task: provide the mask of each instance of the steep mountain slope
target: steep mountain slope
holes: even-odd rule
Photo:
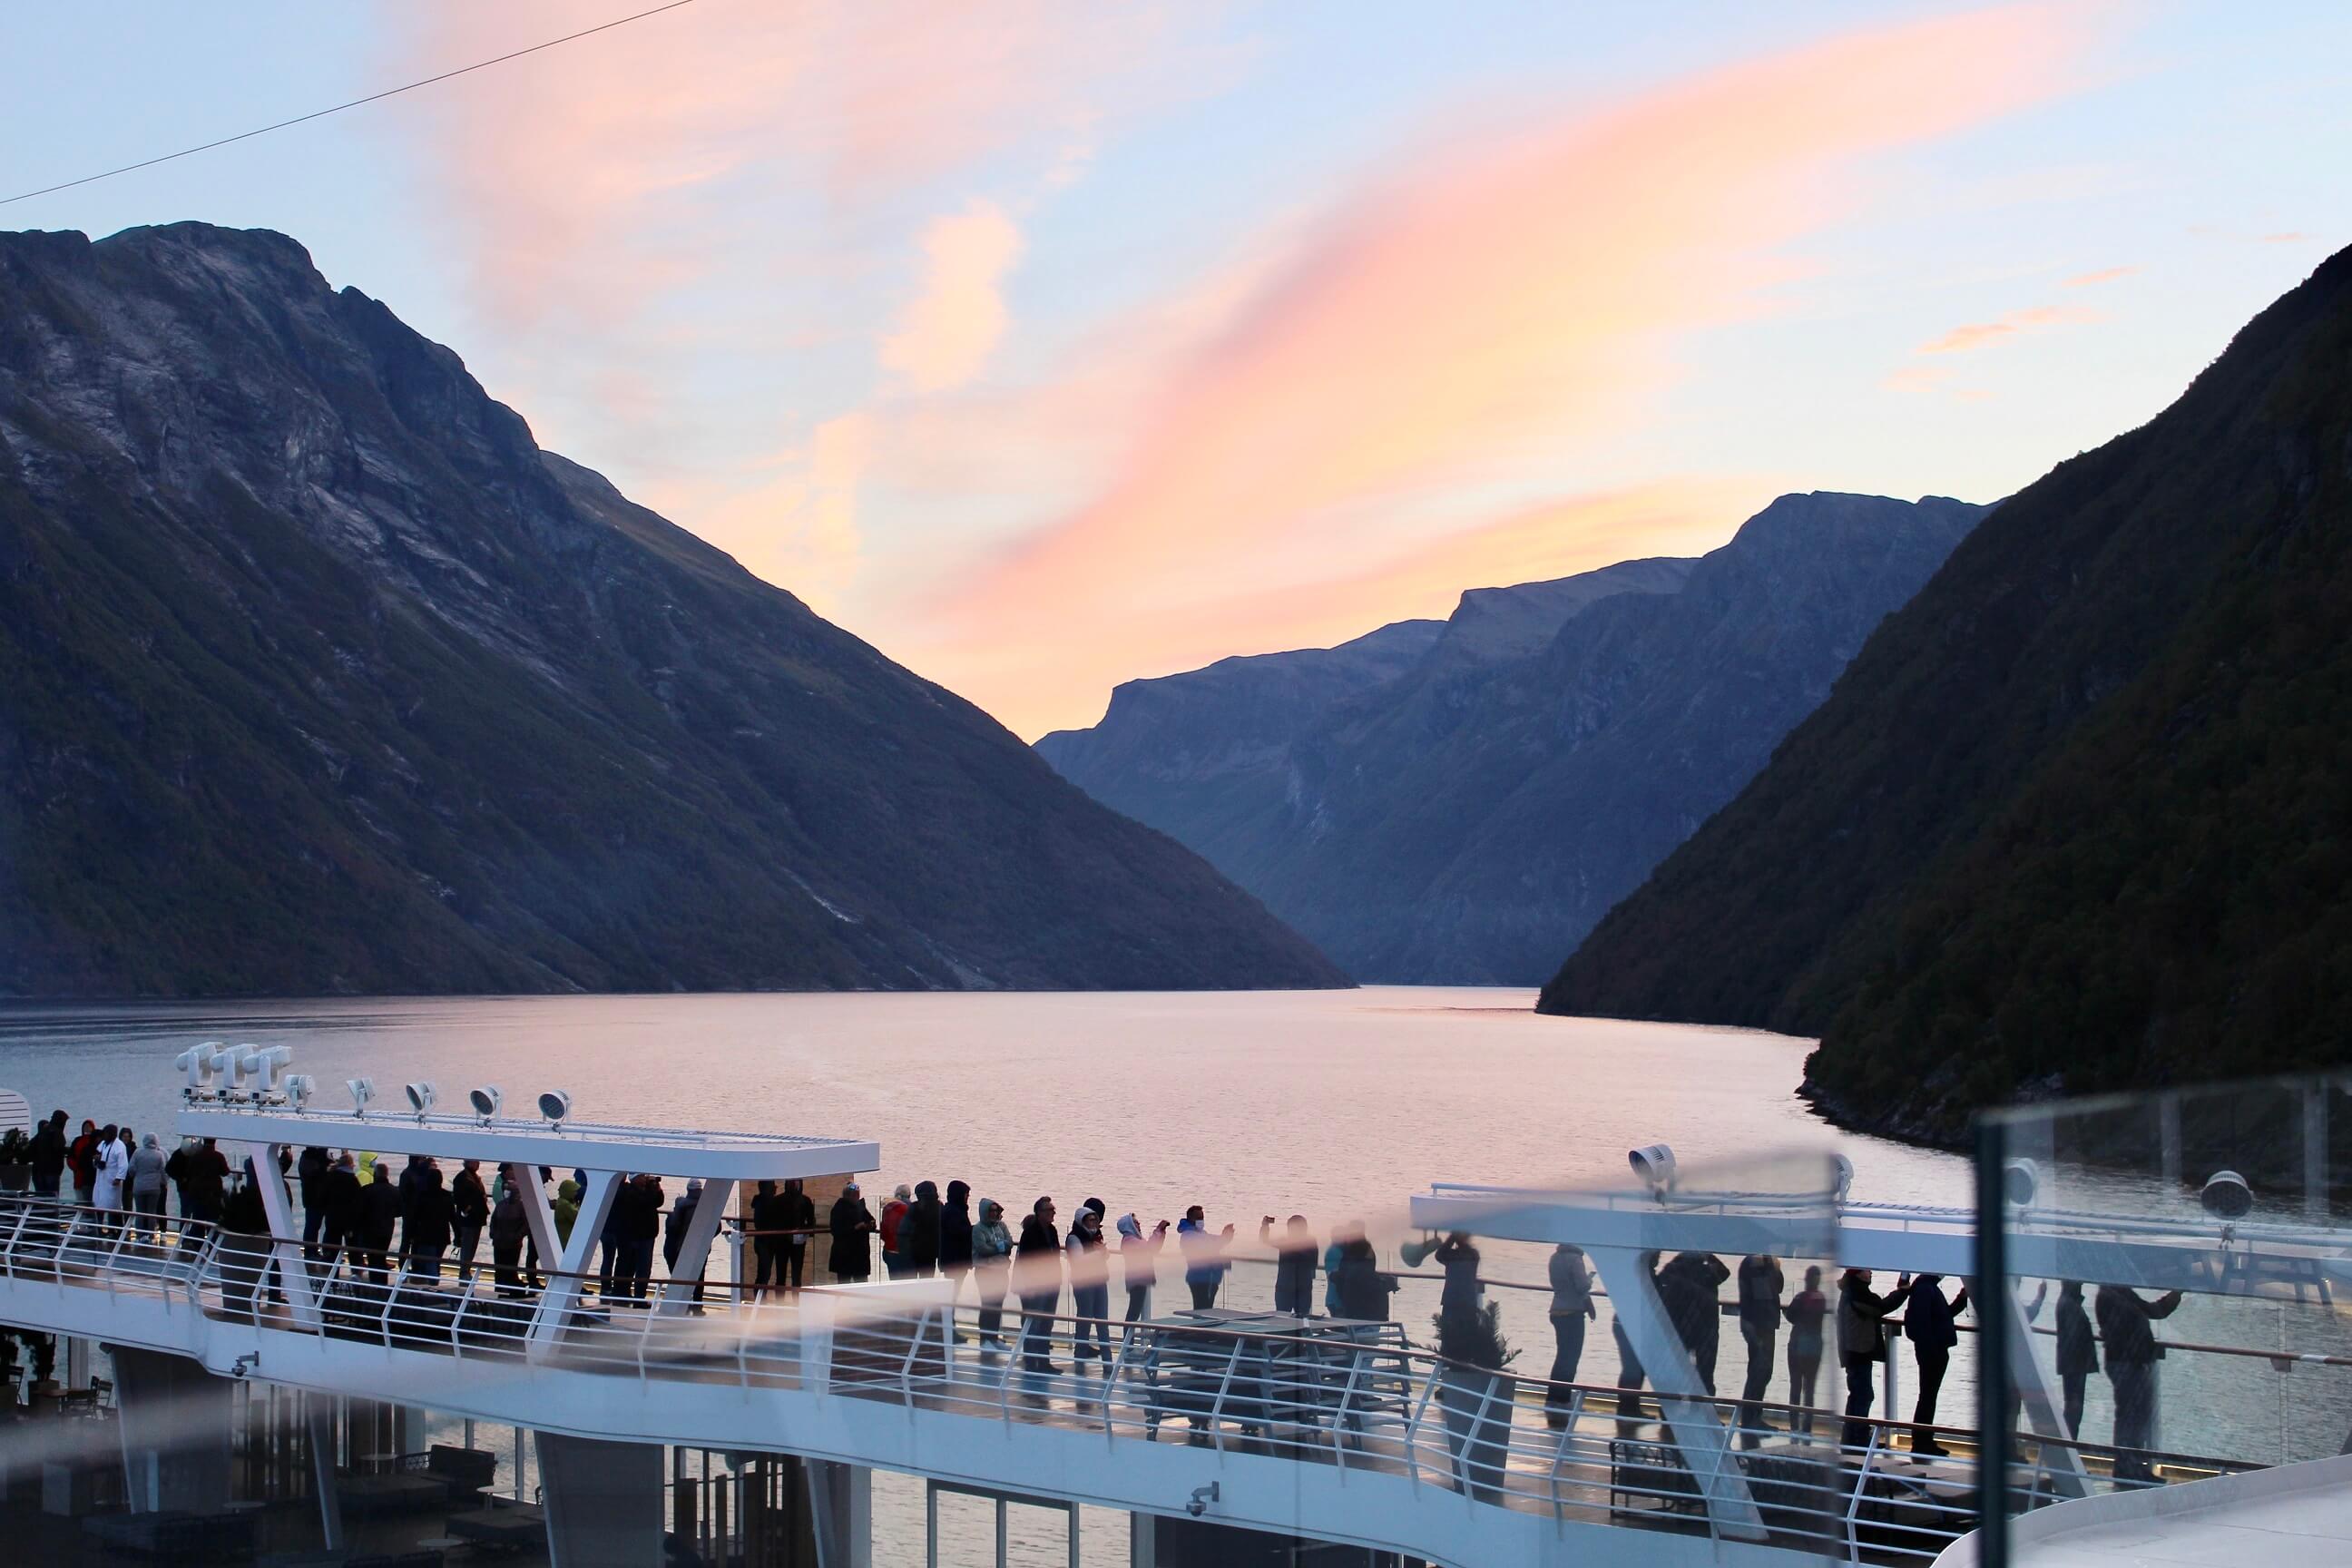
[[[579,467],[540,451],[520,416],[487,397],[457,359],[354,290],[332,291],[285,237],[183,225],[89,242],[78,234],[0,235],[0,992],[87,994],[805,987],[1313,985],[1342,982],[1320,956],[1183,848],[1086,800],[978,710],[907,672]]]
[[[1340,701],[1259,773],[1246,799],[1224,780],[1195,780],[1150,800],[1093,785],[1106,798],[1194,845],[1360,978],[1381,981],[1537,984],[1593,921],[1766,761],[1774,743],[1815,704],[1879,618],[1926,579],[1982,510],[1958,501],[1818,494],[1784,497],[1748,523],[1731,542],[1700,561],[1636,561],[1559,583],[1500,592],[1517,612],[1549,605],[1549,636],[1531,637],[1485,592],[1467,595],[1444,637],[1406,673]],[[1154,754],[1149,736],[1123,740],[1128,756]]]
[[[1849,1121],[1931,1138],[1957,1137],[1969,1108],[2028,1087],[2090,1091],[2346,1059],[2339,1004],[2352,984],[2352,251],[2257,317],[2177,403],[2149,424],[2062,466],[2007,503],[1870,642],[1823,708],[1792,734],[1767,770],[1605,920],[1546,990],[1547,1011],[1746,1023],[1822,1035],[1808,1075],[1820,1100]]]

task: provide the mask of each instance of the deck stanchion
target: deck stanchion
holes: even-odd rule
[[[2008,1394],[2013,1376],[2011,1362],[2014,1294],[2008,1277],[2004,1191],[2007,1127],[1997,1116],[1980,1118],[1975,1131],[1975,1279],[1979,1291],[2001,1309],[1979,1313],[1979,1367],[1978,1561],[1981,1568],[2009,1568],[2008,1487],[2011,1438]]]

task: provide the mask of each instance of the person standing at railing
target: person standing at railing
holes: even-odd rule
[[[898,1251],[904,1274],[908,1278],[928,1279],[938,1272],[941,1205],[936,1183],[928,1179],[916,1184],[914,1196],[900,1223]]]
[[[2089,1376],[2100,1370],[2099,1345],[2084,1302],[2084,1287],[2080,1281],[2069,1280],[2061,1283],[2055,1311],[2056,1368],[2061,1380],[2063,1417],[2069,1436],[2079,1439]]]
[[[115,1125],[110,1123],[102,1128],[93,1156],[92,1204],[100,1210],[121,1210],[123,1206],[123,1181],[128,1173],[128,1156],[122,1146]]]
[[[494,1280],[498,1295],[504,1299],[518,1299],[525,1294],[520,1264],[529,1230],[527,1211],[520,1192],[520,1167],[509,1167],[499,1201],[489,1216],[488,1226],[492,1252]]]
[[[437,1284],[445,1254],[450,1243],[455,1210],[452,1197],[444,1187],[438,1168],[428,1163],[414,1187],[407,1192],[402,1220],[402,1259],[404,1271],[424,1276],[428,1283]]]
[[[324,1147],[313,1145],[304,1147],[296,1167],[297,1191],[304,1214],[304,1248],[306,1259],[314,1264],[322,1261],[324,1255],[319,1243],[325,1218],[320,1184],[333,1164],[330,1151]]]
[[[371,1181],[363,1190],[355,1243],[362,1267],[380,1284],[388,1276],[391,1251],[400,1215],[400,1196],[394,1173],[386,1162],[380,1159],[373,1163]]]
[[[1483,1302],[1483,1284],[1479,1278],[1480,1254],[1467,1233],[1456,1232],[1444,1238],[1430,1255],[1444,1271],[1440,1305],[1440,1315],[1478,1311]]]
[[[1169,1224],[1162,1218],[1147,1238],[1135,1215],[1129,1212],[1118,1221],[1120,1259],[1127,1293],[1124,1321],[1130,1324],[1145,1321],[1150,1317],[1151,1293],[1157,1281],[1159,1258],[1164,1247]]]
[[[1062,1282],[1061,1237],[1054,1221],[1056,1207],[1049,1196],[1040,1196],[1023,1223],[1021,1234],[1014,1247],[1013,1289],[1022,1308],[1021,1361],[1024,1373],[1050,1375],[1061,1371],[1050,1360],[1051,1319],[1058,1305]]]
[[[80,1131],[70,1146],[66,1161],[72,1173],[76,1202],[86,1206],[91,1203],[96,1177],[99,1135],[95,1121],[85,1118]]]
[[[161,1240],[166,1193],[164,1172],[165,1160],[154,1133],[144,1134],[139,1151],[131,1159],[128,1183],[131,1207],[149,1222],[142,1227],[154,1239]]]
[[[748,1206],[755,1265],[751,1293],[756,1297],[770,1294],[777,1287],[783,1240],[782,1198],[774,1180],[760,1180]]]
[[[1289,1215],[1285,1234],[1277,1239],[1273,1234],[1274,1216],[1262,1217],[1259,1242],[1276,1251],[1275,1311],[1302,1318],[1311,1317],[1318,1247],[1303,1215]]]
[[[1551,1293],[1549,1318],[1555,1339],[1555,1356],[1549,1375],[1552,1385],[1546,1394],[1547,1424],[1554,1430],[1563,1429],[1567,1424],[1572,1395],[1562,1385],[1575,1383],[1580,1367],[1588,1321],[1597,1319],[1598,1309],[1593,1297],[1594,1274],[1582,1248],[1563,1243],[1557,1246],[1548,1263]]]
[[[453,1237],[457,1267],[457,1278],[461,1286],[469,1286],[474,1276],[476,1258],[481,1236],[490,1215],[488,1197],[478,1160],[465,1159],[450,1187],[453,1208]]]
[[[1819,1373],[1824,1349],[1823,1323],[1829,1310],[1826,1297],[1820,1288],[1822,1270],[1819,1266],[1808,1266],[1802,1289],[1792,1298],[1783,1311],[1790,1329],[1788,1351],[1789,1385],[1792,1433],[1809,1435],[1813,1431]]]
[[[877,1228],[877,1218],[864,1201],[858,1184],[853,1181],[846,1184],[830,1211],[828,1224],[831,1268],[837,1280],[845,1283],[864,1282],[871,1276],[871,1237]]]
[[[1687,1251],[1677,1254],[1657,1275],[1658,1294],[1707,1394],[1716,1393],[1716,1373],[1719,1345],[1720,1311],[1717,1289],[1730,1276],[1730,1270],[1712,1253]]]
[[[1076,1213],[1066,1243],[1073,1315],[1081,1321],[1075,1325],[1075,1360],[1081,1364],[1088,1359],[1099,1360],[1104,1374],[1108,1374],[1112,1358],[1108,1331],[1110,1258],[1102,1227],[1104,1206],[1101,1200],[1089,1197]]]
[[[68,1120],[66,1111],[58,1108],[37,1129],[30,1142],[29,1154],[31,1191],[37,1195],[55,1199],[58,1194],[67,1157],[67,1142],[64,1133]]]
[[[1331,1273],[1339,1296],[1334,1316],[1362,1321],[1388,1321],[1390,1317],[1390,1297],[1401,1289],[1398,1279],[1380,1270],[1376,1254],[1368,1237],[1359,1233],[1343,1241],[1339,1264]]]
[[[321,1215],[320,1251],[316,1262],[331,1268],[339,1251],[352,1243],[359,1223],[363,1196],[352,1152],[346,1149],[336,1155],[319,1184],[319,1205]]]
[[[1003,1206],[993,1198],[982,1198],[979,1206],[980,1218],[971,1230],[972,1259],[976,1292],[980,1302],[979,1325],[982,1352],[1001,1352],[1003,1348],[1002,1331],[1002,1304],[1007,1293],[1010,1259],[1014,1242],[1003,1219]]]
[[[1868,1420],[1874,1399],[1878,1366],[1887,1359],[1887,1339],[1883,1319],[1894,1309],[1894,1298],[1879,1296],[1871,1289],[1872,1272],[1865,1268],[1850,1268],[1842,1276],[1836,1324],[1840,1356],[1847,1384],[1846,1418],[1841,1436],[1842,1447],[1851,1451],[1867,1447],[1870,1436]]]
[[[2118,1481],[2153,1482],[2156,1479],[2146,1453],[2155,1443],[2158,1404],[2157,1364],[2164,1353],[2150,1327],[2151,1321],[2170,1317],[2184,1299],[2177,1289],[2150,1302],[2125,1286],[2103,1283],[2098,1289],[2094,1308],[2105,1350],[2105,1367],[2115,1400],[2114,1440],[2117,1449],[2113,1474]]]
[[[1224,1255],[1234,1235],[1234,1226],[1226,1225],[1220,1235],[1213,1236],[1206,1229],[1205,1212],[1201,1205],[1189,1205],[1178,1226],[1178,1242],[1186,1262],[1185,1279],[1194,1310],[1213,1308],[1220,1287],[1231,1266]]]
[[[1969,1293],[1964,1283],[1954,1299],[1948,1300],[1942,1294],[1940,1275],[1922,1274],[1899,1292],[1905,1318],[1905,1337],[1912,1342],[1919,1383],[1913,1417],[1915,1428],[1911,1447],[1915,1457],[1943,1458],[1948,1453],[1936,1439],[1934,1431],[1939,1393],[1958,1336],[1954,1318],[1969,1307]]]
[[[939,1263],[941,1273],[955,1284],[950,1299],[951,1302],[960,1298],[962,1279],[972,1270],[972,1222],[970,1208],[971,1187],[961,1180],[950,1180],[940,1210],[939,1223]]]
[[[1777,1364],[1778,1335],[1782,1318],[1781,1296],[1785,1289],[1785,1277],[1778,1258],[1767,1254],[1744,1257],[1738,1271],[1738,1312],[1748,1361],[1738,1415],[1743,1446],[1752,1448],[1760,1445],[1767,1431],[1761,1405]]]
[[[782,1224],[785,1229],[780,1260],[780,1281],[792,1290],[798,1291],[804,1284],[804,1266],[812,1232],[816,1225],[815,1208],[801,1179],[793,1178],[784,1182],[781,1212]]]
[[[911,1205],[911,1190],[908,1183],[896,1185],[892,1196],[880,1210],[877,1233],[886,1279],[900,1279],[906,1269],[899,1248],[900,1232],[907,1213]]]

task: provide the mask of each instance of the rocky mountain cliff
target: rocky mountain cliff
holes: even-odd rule
[[[1817,494],[1784,497],[1747,523],[1731,542],[1698,561],[1634,561],[1559,582],[1470,593],[1424,654],[1401,673],[1339,697],[1275,747],[1259,738],[1245,766],[1209,772],[1182,765],[1199,748],[1176,744],[1145,703],[1115,704],[1100,727],[1054,740],[1045,755],[1100,798],[1197,847],[1363,981],[1538,984],[1602,913],[1763,764],[1782,734],[1819,701],[1877,620],[1926,579],[1983,510],[1959,501]],[[1200,682],[1204,670],[1156,684]],[[1188,733],[1215,731],[1197,714]]]
[[[980,710],[904,670],[576,465],[539,449],[520,417],[487,396],[457,358],[354,289],[332,290],[284,236],[179,224],[91,242],[78,234],[0,235],[0,992],[47,995],[802,987],[1325,985],[1345,981],[1318,953],[1183,847],[1091,803]]]
[[[2352,986],[2352,252],[2344,252],[2248,325],[2177,403],[2150,423],[2064,464],[2007,502],[1869,642],[1826,703],[1790,736],[1768,768],[1592,931],[1543,994],[1546,1011],[1748,1024],[1822,1036],[1808,1079],[1822,1105],[1850,1123],[1942,1142],[1959,1138],[1971,1108],[2021,1092],[2087,1092],[2345,1062],[2341,1002]]]

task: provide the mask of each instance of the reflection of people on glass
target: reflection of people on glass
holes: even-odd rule
[[[1827,1300],[1820,1287],[1822,1268],[1813,1265],[1806,1269],[1803,1288],[1789,1303],[1783,1312],[1791,1328],[1788,1349],[1789,1387],[1792,1432],[1809,1435],[1813,1429],[1818,1375],[1823,1353],[1823,1322],[1828,1311]]]
[[[1549,1271],[1552,1293],[1549,1315],[1557,1347],[1546,1402],[1548,1424],[1556,1431],[1565,1426],[1570,1396],[1564,1384],[1574,1384],[1580,1369],[1588,1320],[1598,1317],[1592,1293],[1594,1275],[1584,1252],[1574,1245],[1559,1244],[1549,1259]]]
[[[1842,1275],[1836,1323],[1839,1352],[1847,1384],[1846,1417],[1841,1436],[1842,1446],[1849,1449],[1864,1448],[1869,1441],[1868,1417],[1874,1404],[1877,1365],[1886,1360],[1886,1337],[1883,1321],[1895,1304],[1893,1297],[1882,1297],[1871,1290],[1872,1272],[1866,1268],[1850,1268]]]
[[[1768,1255],[1751,1255],[1743,1258],[1738,1272],[1738,1310],[1742,1335],[1748,1355],[1739,1415],[1743,1445],[1752,1447],[1761,1443],[1765,1427],[1761,1405],[1774,1370],[1785,1278],[1779,1259]]]
[[[2158,1412],[2157,1363],[2164,1353],[2149,1325],[2151,1320],[2168,1317],[2180,1304],[2183,1293],[2175,1289],[2150,1302],[2122,1285],[2101,1285],[2094,1304],[2100,1335],[2105,1345],[2105,1366],[2115,1399],[2114,1439],[2117,1448],[2114,1474],[2118,1480],[2152,1481],[2155,1478],[2145,1452],[2153,1445]]]
[[[2062,1383],[2063,1417],[2069,1436],[2079,1438],[2088,1376],[2100,1370],[2097,1340],[2084,1305],[2082,1282],[2070,1280],[2062,1283],[2055,1313],[2057,1342],[2056,1366]]]
[[[1969,1295],[1965,1284],[1950,1300],[1942,1294],[1940,1275],[1922,1274],[1901,1293],[1905,1305],[1905,1333],[1913,1345],[1919,1388],[1912,1419],[1916,1427],[1911,1447],[1915,1455],[1937,1458],[1948,1453],[1934,1438],[1938,1394],[1948,1368],[1950,1353],[1958,1340],[1954,1318],[1969,1307]]]

